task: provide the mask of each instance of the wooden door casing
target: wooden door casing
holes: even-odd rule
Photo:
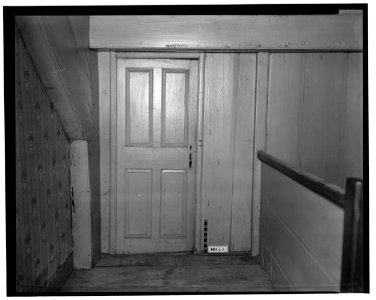
[[[135,253],[158,252],[193,251],[194,241],[195,171],[196,159],[198,64],[196,60],[146,59],[126,59],[118,58],[117,63],[117,163],[116,214],[116,253]]]

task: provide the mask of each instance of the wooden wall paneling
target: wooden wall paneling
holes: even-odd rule
[[[231,212],[232,216],[231,233],[231,251],[251,251],[252,209],[252,178],[253,158],[254,128],[254,112],[256,81],[256,74],[257,54],[238,54],[238,62],[237,87],[236,85],[237,96],[234,102],[236,101],[236,112],[235,123],[236,121],[234,148],[234,166],[232,207]]]
[[[293,53],[272,53],[270,56],[270,68],[269,73],[267,130],[267,153],[280,159],[294,167],[300,168],[300,164],[301,106],[303,102],[304,90],[304,78],[305,54]]]
[[[344,129],[343,145],[341,146],[343,149],[343,156],[341,180],[341,186],[345,187],[347,177],[354,177],[363,178],[363,71],[362,67],[363,63],[363,53],[349,53],[347,56],[348,64],[347,71],[346,92],[346,96],[344,120]]]
[[[89,269],[92,265],[91,238],[92,240],[91,223],[91,211],[90,207],[91,191],[90,186],[88,148],[87,141],[76,140],[70,143],[71,179],[71,188],[73,189],[74,197],[74,208],[72,216],[73,244],[73,261],[75,269]]]
[[[32,57],[34,62],[37,67],[40,78],[46,88],[46,92],[53,103],[55,108],[64,127],[64,129],[69,139],[76,139],[83,138],[83,129],[76,111],[70,102],[69,95],[67,91],[63,80],[61,74],[62,67],[61,67],[51,44],[46,35],[45,30],[41,22],[40,17],[34,16],[16,16],[16,23],[22,34],[22,37],[26,44],[26,46]]]
[[[201,234],[203,226],[202,211],[203,211],[202,190],[202,182],[203,154],[203,132],[204,98],[204,89],[205,67],[205,54],[201,53],[199,58],[198,83],[198,97],[197,116],[198,114],[197,123],[197,147],[196,170],[196,194],[195,217],[195,246],[194,253],[203,251],[203,235]]]
[[[111,163],[110,159],[111,125],[110,116],[111,102],[110,63],[110,52],[98,52],[98,62],[99,84],[99,91],[100,119],[99,123],[100,127],[100,176],[101,184],[100,182],[101,190],[101,250],[104,254],[109,252],[110,223],[110,169]]]
[[[249,16],[204,15],[192,16],[147,16],[147,23],[144,16],[90,16],[90,47],[102,49],[177,49],[181,50],[200,49],[252,50],[277,50],[290,51],[294,49],[309,50],[348,50],[359,51],[363,49],[362,36],[362,15],[333,15]]]
[[[208,219],[208,245],[230,245],[231,223],[231,209],[233,174],[233,159],[235,128],[235,100],[234,94],[237,72],[237,55],[233,54],[211,54],[206,54],[205,65],[205,81],[204,126],[203,138],[205,142],[203,150],[202,198],[204,209],[204,219]]]
[[[274,289],[280,291],[287,292],[296,290],[292,287],[292,286],[281,266],[272,254],[271,257],[271,269],[272,271],[270,275],[270,279],[273,284]]]
[[[263,210],[262,214],[262,218],[265,218],[265,224],[268,224],[267,233],[263,230],[262,234],[267,236],[266,243],[273,249],[271,262],[273,266],[273,260],[276,260],[283,270],[291,284],[293,289],[297,291],[339,291],[339,284],[331,277],[327,274],[307,250],[304,245],[300,242],[283,222],[275,215],[275,211],[271,210],[270,206],[266,206]]]
[[[93,235],[92,240],[93,266],[97,262],[100,257],[101,251],[101,201],[100,170],[100,135],[99,112],[100,108],[99,97],[99,86],[98,63],[98,56],[96,51],[89,51],[89,58],[92,103],[91,112],[93,120],[93,125],[91,130],[89,143],[90,163],[90,174],[91,192],[92,190],[91,199],[92,223],[92,231]]]
[[[301,290],[318,290],[325,291],[334,290],[338,291],[341,277],[341,268],[343,229],[344,212],[343,208],[339,207],[276,170],[266,165],[262,165],[262,191],[261,232],[263,243],[267,244],[280,268],[294,288]],[[270,190],[270,186],[276,187]]]
[[[313,54],[307,54],[306,61],[304,88],[303,119],[301,138],[302,138],[301,159],[302,169],[337,185],[341,184],[341,161],[342,153],[343,123],[345,102],[344,104],[346,88],[347,54],[343,53],[321,53]]]
[[[267,114],[268,89],[269,67],[269,53],[257,53],[256,93],[255,106],[254,111],[255,115],[254,116],[255,123],[254,134],[253,166],[253,175],[252,208],[252,255],[255,256],[259,254],[259,235],[260,205],[261,183],[261,163],[257,157],[257,151],[261,150],[266,151]]]
[[[110,121],[111,119],[110,136],[111,145],[110,152],[110,217],[110,246],[109,250],[111,254],[115,254],[116,250],[116,219],[117,211],[116,207],[117,181],[117,115],[117,90],[116,86],[117,84],[116,80],[117,76],[117,66],[115,52],[111,50],[110,55],[110,76],[111,80],[110,82],[111,86],[110,101]]]
[[[270,186],[278,187],[266,192],[268,203],[280,218],[294,233],[298,239],[302,242],[321,265],[325,267],[326,271],[339,282],[340,278],[343,224],[343,210],[333,203],[302,186],[286,176],[282,176],[276,170],[270,171],[270,167],[265,166],[265,179]]]

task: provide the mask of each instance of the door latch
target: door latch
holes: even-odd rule
[[[192,166],[192,147],[190,144],[189,162],[189,168],[193,167]]]

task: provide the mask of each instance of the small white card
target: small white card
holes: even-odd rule
[[[228,253],[228,247],[227,245],[225,246],[208,246],[208,253]]]

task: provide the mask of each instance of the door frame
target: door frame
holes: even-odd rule
[[[117,135],[117,58],[134,59],[187,59],[198,60],[198,74],[197,117],[196,153],[197,155],[196,161],[195,184],[194,223],[194,253],[200,253],[203,249],[202,237],[201,233],[202,223],[202,164],[203,142],[203,118],[204,86],[204,77],[205,53],[195,52],[142,52],[110,51],[110,107],[110,185],[109,238],[109,253],[116,254],[116,238],[117,222],[116,218],[117,200],[116,186],[117,182],[117,163],[115,158],[117,157],[117,143],[116,139]]]

